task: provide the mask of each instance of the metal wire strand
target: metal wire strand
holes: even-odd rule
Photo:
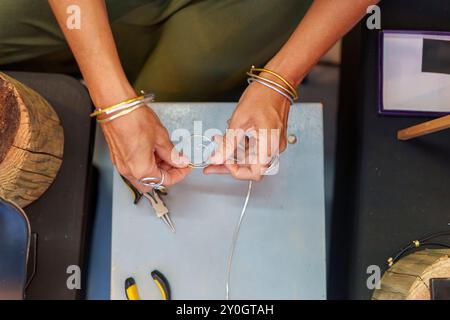
[[[229,300],[230,286],[230,281],[231,271],[234,253],[239,233],[243,219],[244,218],[249,201],[251,195],[252,187],[252,182],[250,179],[248,186],[247,194],[245,200],[239,219],[234,231],[230,250],[227,263],[226,282],[226,300]]]
[[[448,231],[444,231],[440,232],[429,234],[425,236],[418,240],[417,240],[419,244],[419,247],[430,246],[438,246],[446,248],[450,247],[450,246],[444,243],[433,241],[435,242],[430,242],[430,240],[434,240],[434,239],[446,236],[450,236],[450,232]],[[411,243],[409,243],[401,249],[400,250],[392,259],[392,263],[396,262],[407,253],[417,248]]]

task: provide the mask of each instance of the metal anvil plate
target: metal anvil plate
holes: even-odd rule
[[[279,173],[254,184],[246,215],[241,228],[232,267],[229,299],[326,299],[326,272],[323,136],[322,104],[299,104],[291,107],[288,134],[297,136],[297,143],[288,145],[287,150],[281,155]],[[170,189],[165,199],[177,231],[173,235],[167,226],[155,216],[148,202],[143,200],[136,206],[132,204],[132,196],[116,172],[114,179],[112,247],[112,266],[111,299],[125,299],[124,285],[125,279],[131,276],[135,278],[142,299],[162,299],[160,294],[150,275],[151,270],[158,269],[167,277],[172,289],[173,299],[225,299],[226,267],[233,233],[243,206],[248,184],[244,181],[237,181],[228,176],[204,176],[201,170],[195,170],[186,180]],[[224,130],[236,104],[230,103],[159,103],[152,106],[170,132],[178,128],[193,130],[194,121],[202,121],[203,129],[216,128]]]

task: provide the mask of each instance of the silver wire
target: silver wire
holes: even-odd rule
[[[206,161],[202,161],[202,163],[197,164],[192,162],[192,160],[189,164],[189,166],[194,169],[202,169],[210,165],[210,164],[207,159]],[[211,144],[215,145],[215,142],[210,138],[204,135],[197,134],[193,134],[192,133],[191,138],[199,137],[205,140]],[[205,144],[202,143],[201,146],[206,148]]]
[[[159,188],[164,187],[163,185],[165,180],[165,176],[164,171],[160,169],[161,177],[162,178],[152,177],[145,177],[138,180],[139,183],[144,186],[153,188],[154,189],[161,189]]]
[[[247,194],[245,200],[239,219],[234,231],[230,250],[227,263],[226,282],[226,300],[229,300],[229,294],[231,270],[233,259],[235,249],[238,238],[239,233],[243,219],[245,215],[249,200],[251,195],[252,187],[252,182],[250,179],[248,186]]]

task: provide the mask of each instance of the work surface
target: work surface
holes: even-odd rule
[[[318,104],[300,104],[291,108],[288,135],[295,134],[298,140],[296,144],[290,144],[281,156],[279,173],[254,184],[247,211],[238,239],[231,273],[230,299],[326,299],[326,272],[322,106]],[[167,277],[172,289],[173,299],[225,299],[226,267],[234,230],[238,221],[244,202],[249,182],[237,181],[228,176],[205,176],[197,168],[186,180],[170,189],[165,201],[171,212],[171,217],[177,230],[174,235],[161,220],[156,217],[149,203],[145,200],[134,207],[130,193],[116,172],[114,180],[112,246],[111,299],[125,299],[124,286],[125,278],[135,277],[142,299],[161,299],[160,294],[150,275],[151,270],[157,269]],[[153,104],[152,106],[170,132],[178,128],[188,128],[192,133],[194,121],[203,120],[203,131],[212,128],[225,129],[226,122],[234,108],[235,104]]]

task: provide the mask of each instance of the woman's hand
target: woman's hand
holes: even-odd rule
[[[132,183],[136,187],[143,192],[149,191],[151,187],[145,187],[138,182],[139,179],[146,177],[152,177],[161,178],[161,170],[165,176],[164,185],[169,186],[178,183],[188,175],[191,170],[188,166],[189,160],[181,156],[175,150],[167,131],[163,126],[158,117],[150,108],[142,107],[129,114],[107,123],[102,124],[102,129],[109,146],[111,158],[118,171]]]
[[[290,103],[287,99],[278,93],[254,81],[244,92],[229,122],[229,127],[224,137],[216,136],[215,141],[218,146],[216,152],[210,159],[212,164],[203,170],[205,174],[224,174],[229,173],[238,180],[252,180],[259,181],[265,174],[273,159],[286,149],[286,132]],[[239,146],[246,140],[245,164],[241,157],[235,155],[239,153]],[[234,161],[237,157],[238,161]]]
[[[135,91],[129,83],[120,62],[108,18],[105,1],[65,0],[49,0],[52,9],[77,61],[94,103],[97,108],[103,108],[114,105],[123,101],[136,97]],[[184,158],[180,158],[176,152],[172,155],[173,145],[169,138],[167,130],[163,127],[156,114],[150,108],[140,108],[129,114],[102,125],[102,129],[109,146],[111,158],[120,173],[142,192],[150,189],[141,185],[138,180],[145,177],[160,178],[162,169],[165,177],[164,185],[169,186],[181,181],[190,171]],[[77,5],[82,13],[82,31],[67,28],[67,8],[71,5]]]

